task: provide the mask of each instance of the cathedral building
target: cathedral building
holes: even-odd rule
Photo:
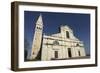
[[[38,55],[40,52],[40,57],[42,61],[55,60],[59,60],[63,59],[67,60],[65,59],[77,58],[84,57],[86,56],[85,49],[83,42],[79,40],[79,39],[75,37],[73,31],[70,27],[66,25],[62,25],[61,24],[59,33],[54,34],[50,35],[47,35],[43,34],[43,24],[42,15],[40,15],[37,20],[35,30],[33,41],[32,49],[31,54],[31,59],[35,59]]]

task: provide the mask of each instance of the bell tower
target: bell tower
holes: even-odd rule
[[[31,55],[31,59],[35,59],[36,58],[41,47],[42,38],[43,28],[43,23],[42,16],[41,13],[36,22],[36,23],[34,35],[33,39],[32,48]]]

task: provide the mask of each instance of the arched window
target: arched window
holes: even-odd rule
[[[79,46],[79,44],[76,44],[76,46]]]
[[[66,38],[70,38],[69,33],[70,32],[66,31]]]
[[[55,45],[59,45],[59,42],[58,41],[54,41],[53,44]]]

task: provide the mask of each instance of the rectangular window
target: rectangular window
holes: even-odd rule
[[[72,57],[71,52],[71,48],[68,48],[68,54],[69,58]]]
[[[78,51],[78,55],[81,56],[80,51]]]
[[[70,38],[69,33],[70,32],[66,31],[66,38]]]
[[[58,51],[55,51],[55,58],[58,58]]]

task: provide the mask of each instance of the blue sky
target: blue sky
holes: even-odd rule
[[[68,25],[74,32],[74,34],[79,40],[83,41],[85,46],[86,52],[88,54],[90,54],[90,14],[72,13],[60,13],[56,12],[58,13],[54,12],[55,13],[51,12],[42,12],[29,11],[25,11],[24,14],[24,38],[27,39],[27,40],[29,43],[28,49],[31,50],[31,48],[34,32],[35,24],[40,14],[41,13],[42,15],[44,28],[43,29],[43,33],[47,34],[48,35],[55,33],[57,33],[59,29],[60,26],[64,24],[64,25]]]

